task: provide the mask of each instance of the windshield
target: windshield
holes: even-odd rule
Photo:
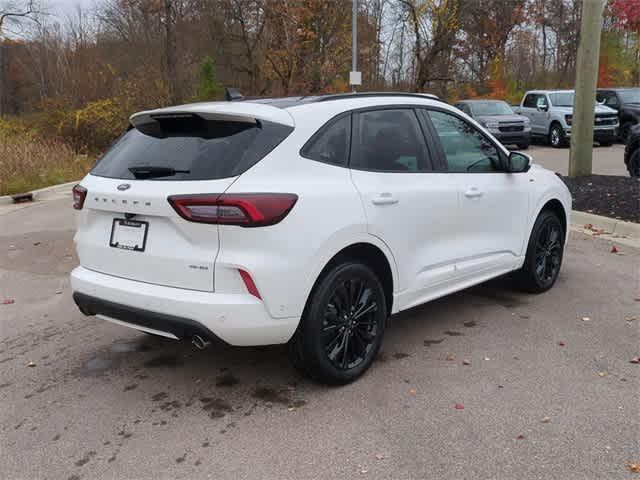
[[[572,107],[574,102],[574,91],[568,92],[562,92],[550,93],[549,96],[552,105],[562,107]]]
[[[480,116],[503,115],[508,115],[515,114],[511,108],[507,103],[499,101],[494,101],[492,102],[474,102],[471,106],[472,110],[474,114]]]
[[[618,94],[621,99],[623,103],[640,103],[640,88],[636,89],[619,91]]]

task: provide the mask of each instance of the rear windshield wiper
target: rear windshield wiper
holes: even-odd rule
[[[154,166],[134,166],[127,169],[133,174],[136,179],[144,179],[160,177],[173,176],[179,173],[190,173],[190,170],[177,170],[170,167]]]

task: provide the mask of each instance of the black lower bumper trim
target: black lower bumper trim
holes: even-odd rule
[[[170,333],[181,339],[186,339],[198,335],[204,338],[225,343],[200,323],[193,320],[137,308],[112,302],[78,292],[74,292],[73,299],[82,313],[89,316],[100,314],[124,322],[139,326]]]

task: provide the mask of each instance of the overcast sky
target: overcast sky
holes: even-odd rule
[[[85,9],[92,9],[96,4],[98,0],[43,0],[42,5],[54,15],[63,17],[74,12],[76,7],[78,5]]]

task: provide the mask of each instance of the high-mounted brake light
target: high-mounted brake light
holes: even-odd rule
[[[241,194],[212,194],[178,195],[168,197],[168,201],[181,217],[189,221],[203,223],[231,225],[246,227],[256,227],[273,225],[278,223],[287,216],[295,204],[298,198],[296,194],[282,193],[245,193]]]
[[[73,208],[77,210],[81,210],[83,208],[84,202],[86,198],[87,193],[87,189],[78,184],[73,187],[72,191],[73,197]]]

